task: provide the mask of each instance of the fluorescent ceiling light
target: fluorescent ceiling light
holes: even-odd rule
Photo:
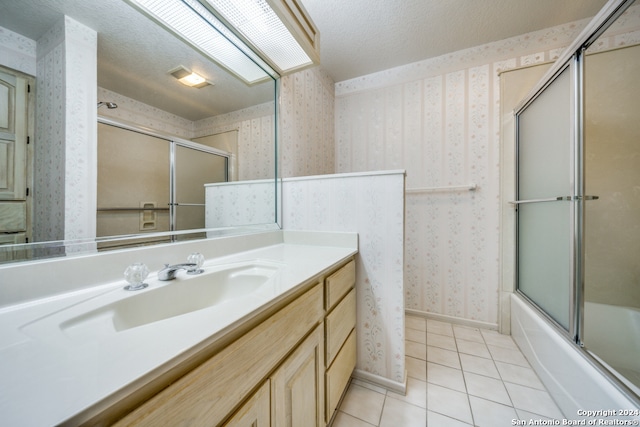
[[[285,72],[303,67],[314,63],[266,0],[204,0],[208,3],[246,39],[268,58],[281,72]]]
[[[242,79],[250,85],[278,75],[265,62],[247,48],[241,40],[224,26],[214,15],[196,0],[127,0],[132,4],[156,21],[191,45],[197,50],[210,58]]]

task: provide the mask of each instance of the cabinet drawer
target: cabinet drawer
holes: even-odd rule
[[[352,260],[339,270],[327,278],[326,279],[326,304],[325,309],[330,310],[355,284],[355,273],[356,275],[355,261]]]
[[[333,363],[326,373],[326,419],[328,423],[338,405],[338,404],[356,364],[356,332],[353,330],[342,348],[339,352]]]
[[[330,365],[346,339],[356,324],[356,306],[355,289],[352,289],[350,293],[345,297],[327,317],[325,322],[326,352],[326,366]]]
[[[269,372],[279,364],[290,350],[321,320],[323,314],[322,301],[322,286],[318,284],[296,300],[266,320],[205,362],[150,399],[118,422],[116,426],[143,426],[176,425],[205,426],[217,425],[226,418],[230,410],[240,403],[258,383],[268,376]]]

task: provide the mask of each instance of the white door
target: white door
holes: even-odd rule
[[[28,234],[27,223],[27,97],[28,83],[26,78],[0,71],[0,232],[3,236],[0,242],[9,242],[13,243],[24,242]]]

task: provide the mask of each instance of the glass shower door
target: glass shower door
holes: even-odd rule
[[[170,231],[170,176],[169,172],[170,158],[170,140],[137,132],[115,126],[98,123],[97,186],[97,237],[102,237]],[[166,240],[166,238],[153,237],[145,240],[150,241]],[[107,247],[109,243],[102,243],[101,247]]]
[[[188,230],[205,228],[205,184],[228,181],[228,158],[220,155],[184,145],[175,144],[174,195],[174,230]],[[190,238],[195,237],[190,234]]]
[[[583,340],[585,348],[624,377],[623,381],[640,396],[640,229],[640,88],[638,77],[640,71],[640,45],[590,54],[585,58],[585,180],[586,194],[598,196],[597,200],[585,202],[585,295]]]
[[[516,203],[517,213],[517,289],[537,305],[550,317],[567,331],[571,329],[570,311],[572,298],[573,266],[572,230],[573,224],[573,169],[572,154],[574,145],[571,125],[572,95],[570,73],[572,68],[568,67],[535,98],[517,113],[517,199]]]

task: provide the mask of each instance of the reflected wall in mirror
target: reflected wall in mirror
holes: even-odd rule
[[[0,191],[0,218],[11,218],[0,223],[0,243],[14,243],[93,239],[98,233],[97,208],[138,208],[146,202],[170,203],[140,194],[135,200],[120,199],[116,206],[99,206],[97,200],[98,183],[97,171],[98,157],[104,155],[98,148],[98,116],[110,119],[110,124],[151,134],[152,138],[198,144],[206,151],[217,147],[229,156],[226,180],[276,179],[275,147],[275,105],[276,83],[267,73],[261,83],[248,85],[159,26],[122,0],[87,1],[7,0],[0,5],[0,135],[3,147],[1,160],[11,174],[0,179],[7,184]],[[212,84],[199,89],[182,85],[170,72],[182,66],[205,77]],[[237,141],[217,143],[216,134],[235,134]],[[129,228],[104,234],[143,233]],[[122,144],[131,146],[136,138],[124,137]],[[270,211],[268,222],[276,227],[276,216]],[[169,183],[169,176],[155,178]],[[201,182],[198,192],[205,193]]]

